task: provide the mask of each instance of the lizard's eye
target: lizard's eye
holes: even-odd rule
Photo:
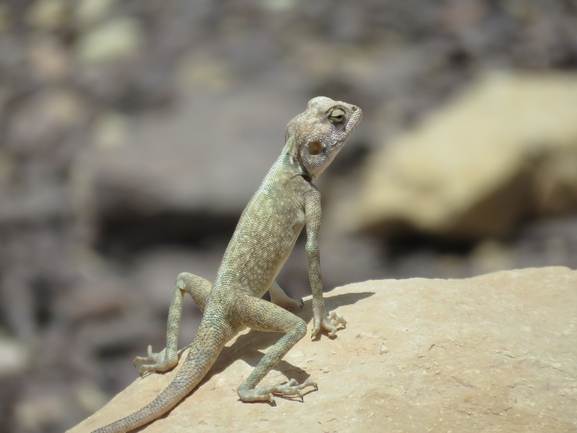
[[[319,140],[314,140],[309,143],[308,148],[310,154],[313,155],[318,155],[322,153],[324,149],[322,144]]]
[[[340,108],[333,108],[329,113],[329,121],[333,124],[342,124],[345,119],[345,111]]]

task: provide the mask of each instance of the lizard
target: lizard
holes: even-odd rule
[[[306,321],[287,310],[303,306],[302,300],[289,297],[276,282],[276,277],[292,250],[302,230],[306,229],[306,253],[312,296],[313,324],[311,338],[315,338],[322,330],[334,339],[338,328],[346,326],[346,320],[334,311],[327,313],[324,303],[318,237],[321,220],[321,194],[313,182],[330,164],[362,119],[362,110],[357,106],[323,97],[317,97],[310,100],[305,111],[291,120],[286,127],[284,148],[242,213],[219,267],[214,282],[186,272],[178,275],[169,309],[167,325],[167,341],[165,349],[155,354],[149,345],[147,356],[134,358],[135,367],[140,364],[139,374],[143,376],[150,372],[166,372],[178,364],[178,337],[184,297],[188,292],[203,314],[199,328],[181,368],[168,386],[150,403],[128,416],[98,429],[92,433],[117,433],[129,431],[153,421],[173,408],[196,387],[212,366],[225,344],[246,327],[256,330],[286,334],[272,346],[236,391],[242,402],[263,401],[275,405],[274,395],[303,398],[302,390],[308,387],[318,389],[317,384],[309,379],[300,384],[294,379],[268,386],[256,386],[268,373],[307,332]],[[272,303],[260,298],[269,290]]]

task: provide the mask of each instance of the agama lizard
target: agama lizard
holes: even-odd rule
[[[327,331],[331,338],[335,337],[337,327],[346,325],[346,321],[335,312],[327,313],[324,306],[318,239],[321,216],[321,196],[313,181],[327,168],[361,120],[363,112],[357,106],[323,97],[316,97],[309,102],[305,111],[290,121],[285,131],[285,145],[281,154],[244,210],[222,260],[213,283],[187,272],[178,275],[169,310],[166,349],[156,354],[148,346],[148,356],[135,358],[135,365],[141,364],[140,375],[150,372],[163,372],[173,368],[178,362],[177,343],[184,295],[187,291],[204,314],[197,334],[181,368],[171,383],[152,402],[127,417],[98,429],[93,433],[116,433],[129,431],[152,421],[170,410],[195,388],[210,369],[226,342],[247,327],[260,331],[279,332],[285,334],[265,355],[253,371],[238,388],[238,395],[243,402],[263,401],[275,404],[273,395],[302,397],[302,390],[307,387],[318,388],[313,381],[307,380],[300,384],[293,379],[284,384],[256,387],[263,378],[306,333],[307,329],[305,321],[284,308],[302,307],[302,301],[288,297],[274,280],[291,252],[302,229],[306,227],[306,251],[312,295],[313,321],[312,338],[322,330]],[[272,302],[260,299],[268,289]]]

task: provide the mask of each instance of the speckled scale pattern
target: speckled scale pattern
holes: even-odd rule
[[[356,106],[324,97],[316,97],[309,102],[305,111],[290,121],[285,132],[285,145],[279,157],[269,171],[260,187],[245,208],[223,258],[213,283],[189,273],[183,273],[178,276],[168,315],[166,349],[155,354],[149,345],[147,356],[135,358],[135,365],[142,364],[140,374],[171,370],[178,362],[177,343],[184,295],[188,292],[204,314],[197,334],[182,367],[168,387],[151,402],[138,411],[118,421],[98,429],[93,433],[115,433],[126,432],[153,421],[178,404],[199,383],[215,361],[224,345],[241,330],[246,327],[262,331],[281,332],[285,334],[266,354],[253,371],[237,389],[241,401],[263,401],[274,403],[274,395],[287,396],[301,396],[304,388],[317,386],[311,379],[299,384],[295,381],[263,387],[256,386],[306,332],[306,322],[285,308],[302,307],[302,301],[288,297],[274,280],[291,252],[302,229],[306,227],[307,238],[306,250],[313,301],[313,337],[323,330],[334,338],[338,327],[346,325],[346,321],[334,312],[327,314],[324,305],[318,239],[321,218],[320,193],[312,182],[323,172],[343,146],[362,118],[362,111]],[[274,303],[260,299],[268,289]]]

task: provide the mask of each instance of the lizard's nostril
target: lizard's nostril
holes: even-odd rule
[[[357,109],[357,107],[355,106],[353,106],[351,107],[352,111],[356,111]]]

